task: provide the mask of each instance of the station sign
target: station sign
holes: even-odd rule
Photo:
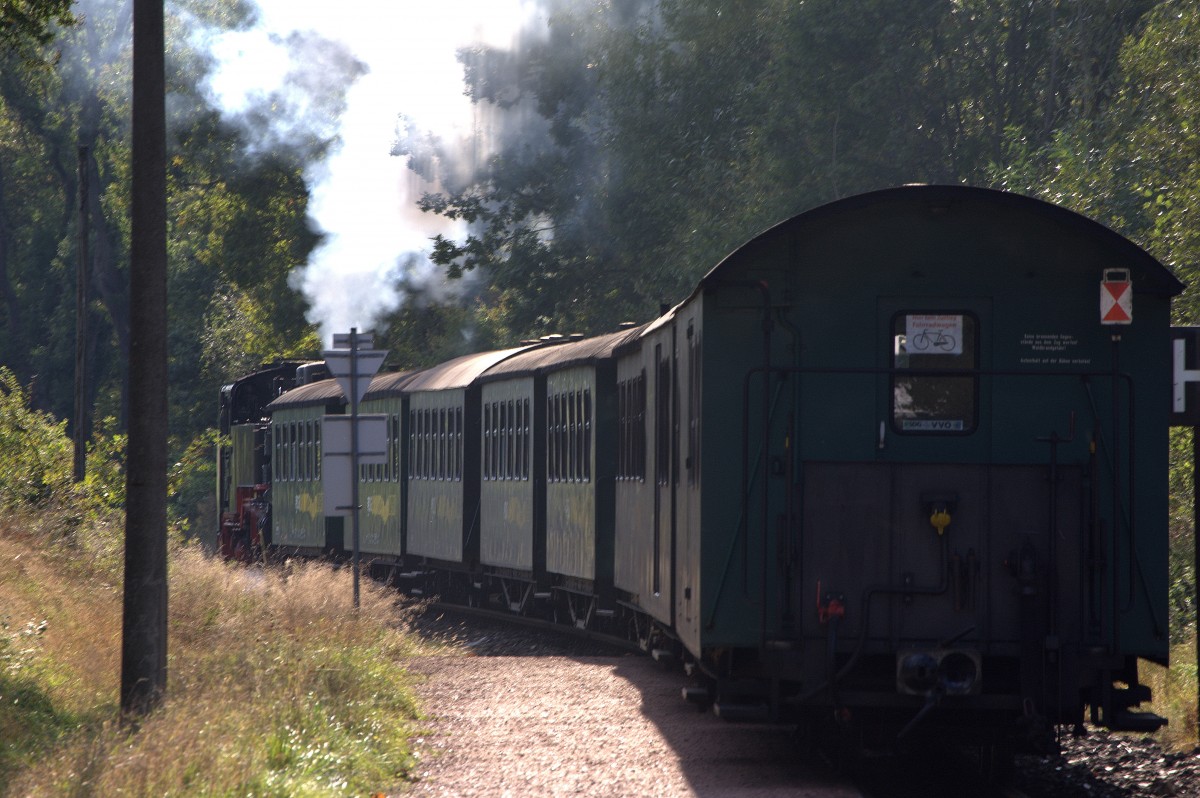
[[[1200,327],[1172,326],[1171,331],[1173,385],[1170,418],[1170,426],[1200,426]]]

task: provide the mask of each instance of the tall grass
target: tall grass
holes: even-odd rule
[[[194,548],[176,548],[170,559],[169,680],[166,703],[131,734],[117,723],[121,607],[119,586],[105,568],[86,575],[78,565],[90,557],[76,541],[47,547],[12,523],[0,527],[0,558],[16,567],[0,569],[0,605],[4,623],[0,638],[0,791],[7,795],[130,796],[206,795],[287,796],[363,795],[400,786],[414,762],[408,740],[417,715],[403,661],[411,652],[392,595],[368,583],[362,588],[360,613],[353,610],[349,572],[304,563],[273,572],[232,567],[206,557]]]
[[[266,571],[228,566],[205,557],[173,536],[169,566],[169,677],[165,703],[132,733],[117,722],[119,706],[124,439],[104,424],[89,451],[87,481],[75,485],[71,479],[71,447],[62,422],[30,408],[28,394],[8,370],[0,366],[0,794],[88,796],[324,796],[385,791],[402,783],[413,764],[408,737],[417,716],[403,663],[409,650],[391,594],[368,583],[362,587],[361,612],[353,611],[350,573],[316,565]],[[173,474],[175,484],[185,484],[184,475]]]

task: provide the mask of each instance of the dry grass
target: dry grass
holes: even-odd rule
[[[0,791],[12,795],[239,795],[282,796],[361,794],[398,787],[413,764],[407,737],[416,715],[402,663],[411,652],[391,595],[364,580],[359,613],[353,610],[349,571],[302,564],[270,571],[229,567],[184,547],[171,554],[169,678],[167,702],[130,735],[116,725],[120,646],[120,588],[105,570],[86,578],[77,566],[91,557],[79,543],[44,549],[11,527],[0,532],[0,607],[6,624],[0,643],[0,738],[6,741],[0,760]]]
[[[1150,686],[1154,700],[1148,709],[1168,718],[1169,725],[1157,734],[1158,738],[1165,747],[1180,750],[1190,750],[1195,747],[1198,739],[1197,716],[1197,686],[1196,645],[1194,638],[1188,642],[1174,645],[1171,652],[1171,665],[1169,669],[1150,663],[1143,663],[1141,669],[1142,680]]]

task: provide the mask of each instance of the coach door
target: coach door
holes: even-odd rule
[[[672,596],[674,567],[672,561],[675,522],[673,441],[675,437],[673,346],[673,328],[668,328],[653,345],[654,380],[653,385],[653,428],[654,432],[653,463],[654,502],[653,515],[653,549],[654,553],[653,592],[657,595]],[[677,611],[677,602],[671,612]]]

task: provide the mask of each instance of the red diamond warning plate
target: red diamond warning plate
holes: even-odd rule
[[[1132,324],[1132,290],[1130,280],[1112,280],[1106,279],[1101,283],[1100,302],[1101,323],[1105,325]]]

